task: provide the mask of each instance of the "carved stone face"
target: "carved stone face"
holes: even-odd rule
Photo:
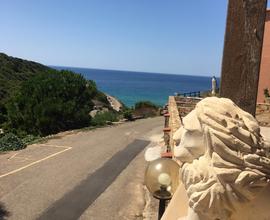
[[[242,110],[229,99],[212,97],[206,98],[197,104],[195,109],[183,118],[183,125],[174,135],[174,140],[176,144],[174,148],[174,156],[183,163],[181,170],[181,178],[187,192],[189,199],[189,206],[195,212],[206,216],[206,219],[228,219],[234,213],[238,206],[254,200],[259,193],[267,186],[270,181],[270,166],[269,147],[260,134],[260,128],[255,118],[248,113]]]
[[[199,158],[199,157],[205,153],[205,147],[203,134],[200,123],[197,118],[198,117],[194,117],[196,113],[194,109],[191,113],[187,115],[183,120],[183,125],[180,129],[176,131],[174,137],[173,136],[175,143],[176,141],[176,146],[174,149],[174,156],[183,163],[187,162],[190,163],[195,159]]]

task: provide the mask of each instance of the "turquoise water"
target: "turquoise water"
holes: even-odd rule
[[[159,105],[164,105],[167,101],[169,95],[174,95],[175,92],[181,93],[195,91],[205,91],[211,89],[211,77],[192,76],[184,75],[161,74],[157,73],[132,72],[128,71],[103,70],[97,69],[93,69],[69,67],[53,67],[59,69],[68,69],[81,74],[87,78],[95,81],[97,85],[100,90],[114,96],[120,100],[125,104],[129,106],[133,105],[138,101],[149,100]]]

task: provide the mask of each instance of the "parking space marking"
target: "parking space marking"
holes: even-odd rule
[[[7,159],[10,160],[15,157],[15,156],[19,154],[19,152],[16,153],[12,155],[12,156]]]
[[[57,155],[69,150],[73,148],[72,147],[56,145],[44,144],[35,144],[33,145],[44,146],[60,148],[64,148],[64,150],[57,152],[46,157],[39,160],[33,162],[29,164],[14,170],[4,174],[0,175],[0,179],[4,177],[8,176],[12,174],[14,174],[25,169],[41,162],[56,156]]]

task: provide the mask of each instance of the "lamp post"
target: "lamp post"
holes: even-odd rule
[[[175,192],[179,182],[179,174],[178,176],[180,166],[173,160],[168,158],[160,158],[151,162],[150,162],[146,170],[145,175],[145,183],[147,188],[154,198],[159,199],[159,212],[158,219],[160,220],[165,210],[166,202],[166,201],[171,199],[174,192]]]

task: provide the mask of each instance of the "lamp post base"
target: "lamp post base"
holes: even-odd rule
[[[164,199],[160,199],[159,201],[159,205],[158,220],[160,220],[161,219],[163,214],[165,211],[166,204],[166,200]]]

